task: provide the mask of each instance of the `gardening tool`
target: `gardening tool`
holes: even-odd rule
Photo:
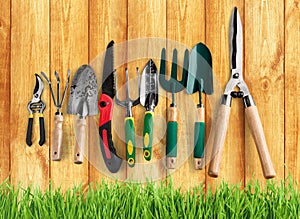
[[[132,114],[132,107],[136,106],[139,102],[139,97],[135,100],[131,100],[129,96],[129,83],[128,74],[128,70],[126,67],[125,71],[126,79],[126,97],[125,101],[120,101],[118,97],[118,92],[116,88],[116,103],[121,106],[125,108],[126,108],[125,127],[125,131],[126,151],[126,159],[129,166],[132,167],[135,165],[135,153],[136,149],[135,134],[134,122],[134,118]],[[137,67],[136,72],[137,70],[137,74],[139,77],[139,71]],[[115,79],[117,85],[117,77],[115,73]]]
[[[36,84],[34,89],[33,94],[32,100],[28,103],[27,107],[29,112],[29,116],[28,123],[26,138],[26,144],[29,146],[33,145],[32,144],[32,139],[31,141],[32,134],[33,118],[33,114],[38,112],[39,114],[40,137],[39,144],[41,147],[45,142],[45,136],[44,117],[43,112],[46,106],[44,102],[41,100],[41,96],[44,88],[44,85],[42,80],[38,74],[35,74],[36,80]]]
[[[189,64],[187,86],[186,90],[188,94],[199,92],[199,102],[197,106],[197,120],[194,127],[194,159],[195,169],[202,169],[204,165],[203,164],[204,153],[205,135],[205,112],[204,105],[202,99],[202,92],[208,95],[213,94],[213,84],[212,63],[212,59],[211,54],[208,48],[202,43],[198,43],[191,51]]]
[[[175,48],[173,51],[172,65],[171,72],[171,77],[168,81],[166,78],[166,50],[164,47],[161,53],[161,59],[160,72],[159,81],[162,88],[168,92],[172,93],[172,101],[169,108],[168,112],[167,135],[167,142],[166,140],[167,145],[166,149],[167,163],[167,168],[172,169],[176,168],[177,146],[177,135],[178,131],[177,114],[177,109],[175,101],[175,93],[182,91],[185,87],[187,82],[187,75],[189,56],[189,52],[190,51],[186,50],[184,56],[184,62],[182,70],[182,77],[181,81],[177,81],[177,51]]]
[[[62,98],[60,98],[60,79],[57,71],[55,71],[55,75],[57,82],[57,99],[55,98],[54,93],[51,82],[48,78],[44,72],[41,72],[42,76],[45,78],[49,85],[53,101],[57,111],[55,114],[54,121],[54,127],[52,137],[52,159],[53,161],[57,161],[61,160],[61,156],[62,138],[63,133],[62,131],[63,117],[63,113],[61,112],[61,108],[64,101],[69,82],[70,76],[70,70],[68,70],[68,75],[66,84],[64,89]]]
[[[154,108],[157,106],[158,102],[158,87],[157,68],[155,64],[151,58],[147,63],[143,70],[141,79],[140,94],[140,104],[146,108],[146,110],[144,118],[143,141],[143,150],[144,158],[148,161],[150,161],[152,157],[152,151],[153,129],[153,120]]]
[[[215,137],[213,147],[213,153],[214,157],[210,164],[209,170],[208,174],[213,177],[219,177],[220,162],[224,144],[230,113],[232,98],[243,98],[245,109],[245,113],[256,144],[256,146],[260,159],[265,179],[266,178],[272,178],[276,176],[276,174],[272,164],[262,126],[257,108],[245,82],[244,82],[242,73],[243,67],[242,53],[243,49],[243,36],[241,20],[237,8],[235,7],[231,16],[230,29],[230,50],[231,72],[231,76],[226,86],[224,93],[221,98],[221,101],[217,116]],[[235,87],[239,87],[239,91],[234,90]]]
[[[98,95],[98,87],[96,77],[93,69],[88,65],[82,65],[76,72],[74,76],[70,90],[70,96],[68,104],[68,113],[71,114],[78,115],[75,128],[76,137],[77,139],[75,144],[74,153],[74,164],[81,164],[83,161],[83,157],[85,141],[86,116],[98,115],[97,101]]]
[[[115,173],[119,170],[122,163],[122,159],[116,154],[116,150],[113,143],[112,139],[111,128],[111,122],[113,111],[113,99],[115,95],[114,74],[114,54],[113,56],[114,41],[111,41],[108,45],[106,50],[104,62],[102,82],[102,93],[99,100],[100,119],[99,124],[100,146],[104,161],[106,165],[110,172]]]

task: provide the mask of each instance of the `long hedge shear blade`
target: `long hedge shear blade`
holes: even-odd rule
[[[269,153],[261,122],[257,108],[246,84],[243,79],[242,71],[243,67],[243,62],[242,58],[243,54],[243,36],[241,19],[236,7],[235,7],[232,14],[230,25],[230,51],[231,71],[231,75],[221,99],[220,107],[218,111],[216,123],[216,129],[213,147],[213,160],[211,161],[208,174],[213,177],[218,177],[219,173],[221,157],[225,140],[228,124],[230,113],[232,98],[242,98],[244,103],[245,111],[249,126],[253,136],[260,159],[265,179],[266,178],[272,178],[276,176]],[[239,91],[234,91],[235,87],[239,87]]]
[[[44,119],[43,112],[46,106],[44,102],[41,100],[41,96],[44,88],[44,85],[42,80],[39,75],[35,74],[36,79],[36,83],[33,94],[32,100],[28,103],[27,107],[29,112],[29,117],[27,130],[26,139],[26,144],[29,146],[33,145],[32,144],[32,139],[31,141],[32,134],[33,118],[33,114],[35,113],[39,113],[39,117],[40,135],[39,145],[42,146],[45,142],[45,134]]]

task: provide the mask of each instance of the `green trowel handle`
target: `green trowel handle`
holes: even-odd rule
[[[194,131],[194,153],[195,169],[203,169],[204,165],[203,164],[204,153],[205,135],[205,120],[204,107],[201,107],[197,109],[197,122],[195,122]]]
[[[177,114],[177,108],[175,107],[170,107],[169,110],[168,115],[167,134],[167,146],[166,150],[167,162],[167,168],[172,169],[176,168],[177,147],[177,135],[178,131]]]
[[[126,117],[125,120],[125,131],[126,149],[126,159],[129,166],[132,167],[135,165],[135,158],[136,150],[135,135],[134,122],[134,118],[132,117]]]
[[[153,131],[153,112],[149,111],[147,111],[145,112],[144,121],[143,140],[143,150],[144,158],[148,161],[150,161],[152,157],[152,149]]]

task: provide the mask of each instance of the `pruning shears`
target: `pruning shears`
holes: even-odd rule
[[[266,178],[272,178],[276,176],[269,153],[261,122],[256,105],[255,104],[253,98],[250,94],[248,87],[244,81],[242,72],[243,68],[243,36],[241,20],[237,8],[235,7],[232,14],[230,25],[230,50],[231,72],[231,76],[226,86],[224,93],[221,98],[220,107],[217,116],[215,137],[213,147],[213,156],[215,156],[211,162],[210,165],[208,174],[213,177],[218,177],[219,173],[221,156],[222,154],[230,113],[232,98],[242,98],[244,103],[245,111],[249,126],[252,132],[261,163],[265,179]],[[235,87],[239,88],[239,91],[234,90]]]
[[[45,142],[45,136],[44,117],[43,112],[46,106],[44,102],[41,100],[41,96],[44,88],[44,85],[42,80],[38,74],[35,74],[36,79],[36,83],[31,101],[28,103],[27,108],[29,112],[29,116],[28,123],[26,138],[26,144],[29,146],[33,145],[32,144],[31,136],[32,137],[33,115],[34,113],[38,113],[39,115],[40,136],[39,145],[42,146]]]

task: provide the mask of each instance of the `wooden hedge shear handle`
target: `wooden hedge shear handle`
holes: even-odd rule
[[[251,132],[252,132],[261,163],[263,171],[264,177],[267,179],[275,177],[276,175],[269,153],[261,122],[257,109],[251,96],[244,97],[245,108],[245,112]],[[214,142],[213,147],[213,160],[211,161],[208,174],[213,177],[218,177],[220,168],[220,163],[223,149],[227,130],[231,107],[222,103],[217,114],[216,126],[216,130]]]

